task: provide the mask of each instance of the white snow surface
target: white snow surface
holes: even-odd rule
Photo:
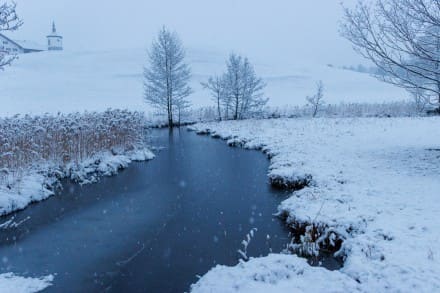
[[[4,274],[0,274],[0,293],[12,293],[10,292],[19,293],[29,293],[42,291],[51,285],[54,278],[52,275],[44,276],[46,277],[36,278],[24,277],[18,276],[12,273],[6,273]]]
[[[43,52],[20,55],[19,59],[0,73],[0,116],[9,116],[17,114],[34,114],[83,111],[100,111],[109,108],[152,111],[143,101],[143,69],[147,64],[147,49],[120,49],[101,51],[77,51]],[[318,64],[311,58],[303,58],[292,56],[292,60],[286,60],[281,64],[264,60],[251,60],[258,74],[262,76],[267,83],[266,94],[270,99],[270,106],[305,105],[305,96],[314,94],[317,80],[323,80],[325,87],[325,99],[326,103],[353,102],[369,102],[400,101],[409,98],[404,90],[385,84],[366,74],[328,67],[324,64]],[[202,89],[200,82],[207,80],[208,76],[222,73],[225,69],[225,63],[228,53],[189,49],[187,61],[192,69],[193,77],[191,82],[194,92],[189,99],[195,107],[214,105],[207,91]]]
[[[154,159],[154,154],[147,148],[116,154],[109,152],[102,152],[77,164],[71,163],[64,166],[57,166],[48,162],[24,171],[25,175],[20,180],[20,182],[12,182],[11,189],[0,185],[0,215],[4,215],[19,210],[23,209],[31,203],[43,200],[53,195],[53,186],[57,181],[55,175],[61,178],[69,178],[81,184],[85,184],[97,182],[100,176],[111,176],[116,174],[121,169],[125,168],[133,161],[144,161]],[[0,231],[2,226],[0,222]]]
[[[337,271],[330,272],[323,268],[313,267],[307,264],[306,260],[293,255],[272,254],[263,258],[253,258],[246,262],[240,262],[236,267],[230,267],[219,265],[211,270],[197,283],[190,288],[193,293],[201,293],[220,292],[224,293],[235,292],[252,292],[256,293],[277,292],[351,292],[359,289],[359,284],[347,275]],[[324,280],[326,282],[318,281],[313,280]]]
[[[359,283],[355,290],[371,292],[435,292],[440,290],[440,227],[439,223],[440,203],[440,118],[429,118],[287,119],[234,121],[217,123],[197,124],[192,129],[236,142],[240,141],[245,148],[261,149],[269,154],[271,161],[269,173],[294,178],[310,174],[313,178],[311,186],[295,192],[279,206],[279,211],[288,214],[287,222],[315,223],[335,232],[344,239],[342,251],[346,256],[344,267],[338,272]],[[285,267],[278,273],[271,274],[267,282],[253,277],[265,270],[270,271],[274,263],[274,255],[232,268],[214,268],[193,287],[198,292],[222,292],[223,282],[230,292],[239,287],[241,292],[271,292],[320,291],[317,283],[323,283],[330,291],[338,287],[342,291],[352,284],[336,273],[324,270],[303,269],[308,273],[294,274],[290,268]],[[237,274],[244,275],[244,281],[239,281]],[[312,288],[298,287],[305,282]],[[281,262],[291,263],[283,255]],[[296,265],[297,261],[293,260],[291,265]]]

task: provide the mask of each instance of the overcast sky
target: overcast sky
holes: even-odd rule
[[[215,50],[226,52],[233,50],[254,57],[272,59],[294,59],[300,56],[306,56],[320,62],[343,64],[355,64],[363,61],[353,52],[349,43],[338,35],[338,24],[342,16],[342,9],[339,0],[220,0],[215,1],[203,0],[163,0],[159,1],[141,0],[16,0],[19,6],[18,11],[25,22],[20,31],[13,34],[14,39],[28,39],[45,44],[45,36],[49,33],[51,21],[55,20],[59,33],[64,36],[65,48],[69,50],[101,50],[124,48],[146,48],[163,24],[177,31],[188,49]],[[350,4],[355,0],[344,0]]]

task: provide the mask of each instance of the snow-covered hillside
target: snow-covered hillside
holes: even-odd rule
[[[67,112],[89,110],[102,110],[108,108],[126,108],[134,110],[149,110],[143,101],[142,71],[147,59],[145,49],[128,49],[123,50],[68,52],[49,52],[21,55],[20,59],[0,73],[0,116],[9,116],[18,113],[27,113],[40,114],[46,112]],[[282,64],[273,63],[268,60],[252,60],[258,73],[264,77],[268,84],[266,92],[272,106],[301,105],[305,103],[305,96],[314,93],[317,80],[324,80],[326,101],[330,103],[345,102],[378,102],[402,100],[408,97],[404,91],[378,81],[368,75],[329,67],[323,64],[317,64],[310,58],[293,58]],[[206,80],[209,75],[222,73],[224,69],[224,64],[227,54],[198,50],[188,50],[188,60],[193,70],[192,84],[194,91],[190,99],[195,106],[212,105],[208,95],[200,86],[200,82]]]

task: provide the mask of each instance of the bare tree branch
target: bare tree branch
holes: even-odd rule
[[[315,95],[306,97],[307,102],[312,106],[312,117],[316,117],[321,107],[324,103],[323,99],[324,97],[324,86],[322,81],[318,81],[316,87],[316,91]]]
[[[14,31],[18,29],[23,23],[21,19],[18,16],[16,12],[16,2],[10,3],[4,3],[0,5],[0,33],[7,31]],[[7,52],[0,51],[0,71],[6,66],[11,64],[18,57],[15,55],[11,55]]]
[[[439,1],[425,0],[377,0],[373,1],[360,0],[354,9],[345,8],[345,21],[341,28],[341,34],[352,43],[355,50],[375,64],[384,74],[375,76],[384,81],[405,88],[412,93],[416,92],[427,99],[432,100],[440,107],[440,6]]]

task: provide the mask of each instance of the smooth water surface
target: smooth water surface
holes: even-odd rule
[[[104,178],[97,184],[82,186],[66,181],[60,194],[16,214],[0,218],[0,224],[14,216],[17,223],[23,221],[16,229],[0,230],[0,246],[1,272],[13,272],[20,275],[33,276],[56,274],[54,284],[46,292],[187,292],[191,283],[197,282],[197,275],[202,275],[217,264],[235,265],[239,258],[237,250],[242,248],[241,242],[252,228],[258,229],[248,248],[248,256],[267,255],[270,251],[279,252],[289,243],[288,232],[281,221],[273,216],[278,204],[285,198],[286,193],[271,188],[267,181],[268,160],[259,152],[228,147],[224,142],[182,130],[156,130],[151,133],[152,137],[151,144],[156,147],[163,147],[152,162],[134,163],[116,176]]]

